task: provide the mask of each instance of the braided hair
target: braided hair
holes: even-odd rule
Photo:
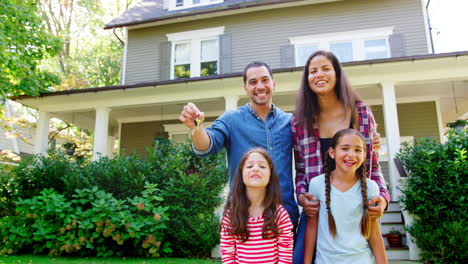
[[[363,203],[363,213],[360,224],[361,233],[365,238],[369,238],[370,234],[371,223],[370,218],[368,207],[369,207],[367,196],[366,168],[366,167],[364,161],[356,171],[356,175],[360,181],[361,185],[361,192]],[[331,188],[331,173],[336,167],[335,161],[327,152],[326,154],[324,166],[325,178],[325,185],[326,207],[328,218],[329,231],[335,239],[337,233],[335,221],[330,207],[331,200],[330,196]],[[363,153],[366,153],[366,149],[365,140],[361,133],[356,130],[347,128],[339,131],[334,135],[332,142],[331,148],[335,149],[341,137],[345,136],[350,134],[358,136],[361,140],[363,148]]]

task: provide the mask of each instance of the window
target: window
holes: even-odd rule
[[[309,56],[314,52],[318,50],[328,50],[333,52],[341,62],[386,58],[390,57],[390,49],[388,41],[389,36],[392,34],[393,28],[376,28],[376,29],[341,32],[325,34],[294,37],[290,38],[290,41],[295,47],[296,66],[304,66]]]
[[[167,34],[168,40],[172,42],[171,67],[171,79],[216,75],[219,73],[219,35],[222,35],[224,31],[224,27],[213,28],[177,33]]]
[[[191,65],[190,61],[191,57],[191,45],[190,41],[185,43],[178,43],[174,45],[174,77],[179,78],[186,78],[190,77],[190,71]]]
[[[311,54],[318,50],[318,45],[316,44],[304,44],[306,45],[301,45],[296,47],[296,63],[299,67],[300,64],[301,66],[305,65],[308,58]]]
[[[183,9],[200,6],[215,4],[224,2],[224,0],[171,0],[171,2],[169,8],[170,11],[173,10]]]
[[[331,51],[335,54],[340,62],[354,61],[353,60],[353,46],[351,41],[347,41],[349,42],[341,42],[331,43],[329,49]]]
[[[364,40],[365,59],[373,59],[384,58],[388,57],[388,47],[387,40],[385,39],[374,39],[372,40]]]

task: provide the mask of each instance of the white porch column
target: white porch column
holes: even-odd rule
[[[388,160],[391,191],[392,195],[391,200],[396,201],[401,194],[397,187],[400,181],[400,176],[393,160],[396,156],[399,151],[400,147],[400,138],[398,118],[396,97],[395,92],[395,87],[394,83],[387,82],[381,84],[382,88],[383,100],[383,109],[385,128],[385,132],[387,141],[388,155]]]
[[[93,156],[92,160],[98,160],[100,156],[107,156],[107,149],[108,135],[109,115],[110,109],[106,107],[100,107],[96,108],[95,131],[94,135],[93,152]]]
[[[232,95],[230,96],[224,96],[225,100],[225,109],[226,111],[230,110],[234,110],[237,109],[238,105],[237,105],[239,98],[240,97]]]
[[[38,114],[38,121],[36,131],[36,136],[34,148],[34,154],[37,154],[46,155],[48,146],[48,142],[49,126],[50,116],[48,112],[39,111]]]

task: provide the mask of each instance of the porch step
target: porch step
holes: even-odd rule
[[[386,247],[387,259],[390,260],[407,260],[410,258],[409,254],[409,250],[407,246],[404,246],[399,248],[391,247]]]
[[[381,231],[383,235],[387,234],[392,230],[396,230],[400,231],[403,235],[402,240],[402,247],[389,247],[389,245],[386,236],[383,237],[387,255],[388,260],[393,260],[397,261],[402,260],[407,260],[410,258],[409,253],[409,249],[407,245],[406,233],[404,229],[404,221],[399,202],[390,202],[388,206],[387,210],[384,214],[381,219]]]
[[[401,213],[401,208],[399,203],[394,201],[393,202],[392,200],[388,206],[387,211],[400,211]]]
[[[401,211],[386,211],[383,215],[381,219],[382,222],[402,222],[403,220],[402,216]]]

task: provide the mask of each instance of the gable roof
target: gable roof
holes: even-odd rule
[[[224,2],[215,4],[198,6],[190,8],[173,10],[171,12],[163,2],[172,1],[174,0],[142,0],[136,4],[125,12],[112,20],[104,26],[104,29],[141,25],[144,24],[172,20],[175,22],[181,22],[175,19],[185,18],[200,15],[217,13],[225,11],[230,11],[243,10],[244,12],[253,11],[255,7],[266,7],[271,8],[276,5],[278,8],[287,5],[299,5],[337,1],[344,1],[342,0],[224,0]]]

